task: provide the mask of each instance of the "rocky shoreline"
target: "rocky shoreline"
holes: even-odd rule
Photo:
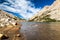
[[[0,11],[0,40],[6,40],[4,39],[9,40],[22,40],[22,37],[20,32],[21,26],[20,21],[22,20],[20,19],[15,16],[11,14],[8,14],[8,13],[1,10]]]

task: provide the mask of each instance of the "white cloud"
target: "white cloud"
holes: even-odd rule
[[[24,17],[25,19],[29,19],[31,17],[41,9],[37,9],[34,7],[30,7],[35,5],[33,4],[29,1],[23,0],[7,0],[7,2],[3,2],[5,3],[0,4],[0,9],[1,9],[9,11],[16,13],[18,13]],[[8,6],[9,5],[11,6]],[[27,12],[28,11],[30,12]]]

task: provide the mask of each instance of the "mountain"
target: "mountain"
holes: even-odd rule
[[[5,27],[3,26],[11,25],[15,26],[15,24],[26,21],[23,19],[21,19],[15,16],[4,11],[0,10],[0,27]]]
[[[58,0],[54,1],[54,3],[50,6],[46,6],[39,12],[31,18],[30,17],[29,21],[40,22],[60,22],[60,0]]]

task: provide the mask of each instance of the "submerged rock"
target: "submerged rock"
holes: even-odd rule
[[[18,34],[17,33],[16,37],[20,37],[22,35]]]

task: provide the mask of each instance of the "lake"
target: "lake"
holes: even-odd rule
[[[34,22],[21,22],[22,26],[20,31],[24,36],[26,40],[60,40],[60,23],[59,22],[55,23],[57,22],[53,23],[46,23]]]

